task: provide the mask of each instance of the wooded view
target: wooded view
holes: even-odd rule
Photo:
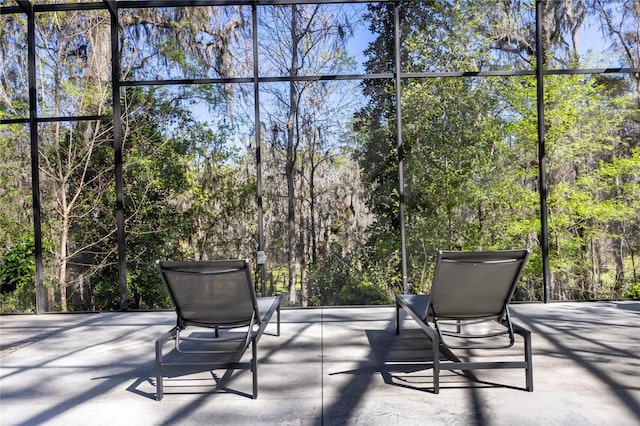
[[[399,1],[400,85],[395,80],[394,2],[330,4],[239,5],[117,9],[121,123],[127,309],[170,308],[170,301],[154,267],[155,259],[248,258],[255,266],[257,286],[264,282],[266,293],[286,294],[288,305],[387,304],[403,289],[402,240],[406,231],[406,281],[411,292],[428,292],[437,250],[531,249],[532,253],[515,297],[522,301],[543,300],[540,158],[544,159],[551,300],[640,298],[637,252],[640,246],[640,7],[637,1],[570,0],[530,1]],[[41,10],[34,14],[37,96],[37,150],[30,145],[28,21],[22,2],[4,1],[0,18],[0,242],[1,312],[35,311],[34,199],[41,214],[43,265],[48,311],[123,309],[118,266],[116,165],[113,92],[111,15],[108,10]],[[536,5],[540,5],[544,93],[543,153],[537,100]],[[32,157],[38,158],[39,195],[32,197]],[[266,252],[265,270],[257,263],[256,251]],[[33,1],[34,7],[56,2]]]

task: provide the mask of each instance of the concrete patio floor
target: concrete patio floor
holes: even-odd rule
[[[425,334],[405,315],[401,335],[395,336],[394,307],[283,309],[281,335],[276,338],[274,319],[259,344],[259,398],[251,400],[251,372],[242,370],[229,375],[218,371],[165,379],[165,396],[161,402],[155,401],[154,340],[174,325],[174,312],[20,315],[0,317],[0,425],[58,424],[63,425],[357,425],[639,425],[640,417],[640,302],[621,302],[526,304],[512,306],[513,318],[533,332],[534,392],[526,392],[524,370],[487,370],[475,373],[475,381],[457,372],[442,372],[440,394],[433,394],[430,346]],[[522,355],[521,340],[507,354]]]

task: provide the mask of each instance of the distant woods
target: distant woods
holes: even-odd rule
[[[258,75],[271,78],[259,83],[260,123],[254,123],[254,85],[242,79],[253,74],[252,7],[232,6],[120,10],[119,55],[123,81],[190,79],[226,79],[224,83],[125,86],[121,92],[128,307],[132,309],[168,308],[168,297],[152,265],[155,259],[249,258],[255,264],[258,243],[257,176],[261,172],[266,275],[255,269],[258,288],[264,281],[267,292],[286,294],[289,305],[385,304],[402,289],[399,210],[400,206],[395,91],[393,79],[310,78],[361,73],[352,46],[364,47],[365,73],[394,73],[393,3],[258,6]],[[483,1],[401,2],[401,70],[413,76],[402,81],[403,205],[405,209],[409,284],[412,292],[428,291],[436,249],[466,250],[531,248],[533,252],[516,296],[519,300],[541,300],[542,286],[536,80],[530,71],[535,70],[535,3]],[[544,77],[546,169],[552,300],[632,297],[640,294],[637,253],[640,245],[639,73],[550,73]],[[79,120],[72,118],[38,124],[38,151],[45,276],[49,311],[119,309],[120,303],[116,233],[113,122],[107,119]],[[39,117],[101,116],[111,114],[110,21],[107,10],[36,13],[36,59]],[[638,67],[638,11],[631,2],[590,1],[543,1],[544,68],[550,70]],[[0,284],[3,313],[34,310],[33,225],[28,124],[0,124],[0,219],[1,223]],[[29,117],[25,16],[21,14],[0,15],[0,120]],[[582,37],[596,32],[601,52],[583,49]],[[470,76],[481,71],[503,71],[490,76]],[[366,43],[355,39],[368,33]]]

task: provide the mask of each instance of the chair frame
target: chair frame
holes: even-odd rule
[[[248,260],[233,261],[199,261],[183,262],[161,261],[157,260],[156,266],[173,302],[177,316],[177,325],[160,337],[155,341],[156,371],[156,397],[158,401],[162,400],[164,393],[163,379],[164,375],[169,369],[190,367],[205,367],[212,370],[217,369],[248,369],[252,371],[252,398],[256,399],[258,395],[258,381],[257,346],[259,341],[274,313],[277,313],[277,327],[276,336],[280,336],[280,296],[266,297],[256,297],[254,285],[251,275]],[[247,282],[253,305],[253,312],[250,319],[245,322],[235,324],[221,323],[205,323],[186,320],[174,294],[174,289],[169,283],[164,271],[185,274],[208,274],[212,275],[238,271],[242,269],[246,270]],[[237,355],[237,361],[176,362],[168,362],[164,360],[164,347],[170,341],[174,341],[176,351],[183,355],[193,354],[216,355]],[[241,341],[238,348],[230,350],[190,350],[180,347],[183,341],[195,341],[219,343],[233,341]],[[202,338],[180,335],[189,326],[193,326],[213,329],[214,336],[210,338]],[[238,337],[220,337],[219,329],[232,329],[241,327],[247,330]],[[184,268],[198,264],[213,270],[210,271],[195,271]],[[249,347],[251,347],[251,359],[245,363],[239,361]],[[235,262],[237,267],[222,269],[217,269],[222,262],[226,264]]]
[[[427,295],[397,295],[395,304],[396,312],[396,335],[400,335],[400,310],[403,309],[420,327],[432,341],[433,363],[434,376],[433,381],[434,393],[439,393],[441,370],[508,369],[525,368],[526,391],[533,392],[533,370],[531,340],[531,332],[522,326],[512,321],[509,314],[508,304],[518,281],[529,254],[529,250],[497,252],[447,252],[439,251],[436,270],[442,262],[449,261],[450,256],[462,256],[466,259],[456,261],[481,263],[487,260],[482,258],[490,253],[495,253],[501,256],[513,254],[514,258],[521,262],[518,271],[513,280],[508,296],[505,300],[501,312],[492,315],[470,316],[454,318],[448,316],[445,320],[455,320],[457,327],[456,332],[443,331],[440,323],[442,319],[438,317],[431,301],[433,296]],[[515,333],[524,339],[524,361],[462,362],[450,349],[495,349],[512,347],[515,342]],[[460,326],[465,321],[479,320],[495,321],[505,327],[504,332],[475,335],[462,334]],[[448,345],[444,338],[446,336],[466,338],[483,338],[497,336],[503,334],[509,334],[509,343],[500,345],[486,345],[482,344],[466,345]],[[480,255],[479,259],[473,260],[474,255]],[[446,360],[441,360],[441,350]]]

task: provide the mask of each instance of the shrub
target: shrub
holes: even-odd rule
[[[383,275],[362,267],[363,262],[357,255],[350,253],[343,253],[341,247],[333,245],[328,256],[312,268],[309,275],[309,304],[315,306],[346,305],[371,305],[390,304],[392,299],[387,287],[387,279],[375,279]]]
[[[35,269],[34,254],[35,246],[33,237],[27,237],[22,239],[4,252],[0,260],[0,313],[19,312],[33,312],[35,309]]]
[[[623,293],[623,297],[638,300],[640,300],[640,283],[637,283],[630,285],[628,289]]]

